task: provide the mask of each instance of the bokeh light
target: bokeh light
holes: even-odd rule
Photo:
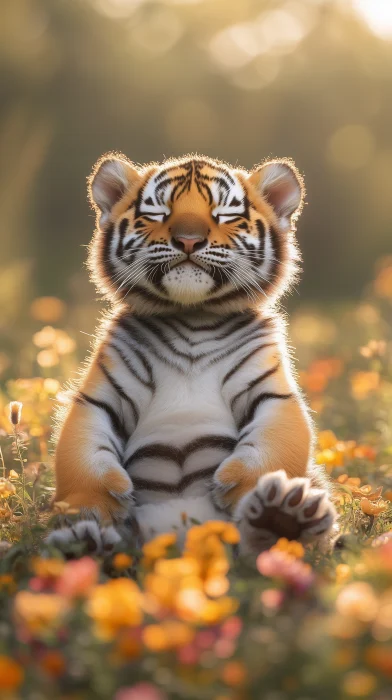
[[[392,39],[392,3],[388,0],[353,0],[354,7],[360,16],[365,20],[372,31],[383,38],[388,39]]]
[[[374,137],[371,131],[365,125],[355,124],[344,126],[336,130],[331,137],[328,144],[328,155],[329,159],[334,165],[347,170],[354,170],[365,165],[373,152],[375,147]]]

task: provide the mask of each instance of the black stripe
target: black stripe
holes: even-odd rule
[[[280,365],[279,361],[274,367],[268,370],[248,383],[246,388],[237,393],[232,399],[230,404],[232,411],[235,404],[240,397],[244,394],[251,390],[255,386],[274,374],[275,374],[278,369]]]
[[[124,441],[128,439],[128,435],[122,422],[119,417],[111,406],[104,401],[100,401],[89,396],[83,392],[79,392],[79,394],[75,397],[75,401],[82,404],[86,402],[100,409],[105,412],[108,416],[110,420],[113,431],[120,439]]]
[[[120,335],[120,340],[123,340],[126,344],[133,352],[137,357],[146,370],[147,374],[149,375],[151,386],[155,387],[153,372],[153,368],[151,364],[147,359],[143,353],[136,347],[127,343]],[[126,317],[120,317],[117,322],[127,333],[131,330],[130,326],[126,322]],[[120,321],[124,321],[125,323],[121,325]],[[115,335],[114,334],[114,338],[117,339]]]
[[[225,339],[239,330],[249,325],[255,321],[256,317],[254,314],[241,318],[234,324],[220,335],[205,338],[198,340],[193,340],[187,336],[177,328],[177,326],[167,319],[163,317],[161,321],[175,332],[183,340],[191,347],[197,346],[207,342],[218,341]],[[263,321],[258,328],[265,328],[265,322]]]
[[[173,307],[177,306],[174,301],[169,301],[143,288],[138,285],[133,285],[131,292],[137,294],[146,300],[156,303],[158,302],[162,304],[163,306],[168,307]]]
[[[205,324],[198,326],[193,326],[186,321],[182,319],[178,319],[181,324],[186,328],[191,331],[211,331],[220,329],[223,326],[229,321],[233,319],[237,314],[234,313],[227,316],[215,323],[211,324]]]
[[[137,380],[145,386],[155,392],[155,383],[151,376],[152,368],[150,364],[146,360],[143,356],[139,357],[143,364],[146,369],[149,368],[148,372],[150,379],[146,380],[139,374],[130,360],[114,342],[108,344],[108,347],[113,349],[118,354],[130,373],[135,376]],[[135,355],[139,351],[135,351]]]
[[[139,448],[132,454],[128,457],[125,463],[125,468],[128,468],[134,461],[145,458],[158,458],[167,459],[175,462],[181,465],[182,454],[182,450],[162,443],[152,443],[152,444],[143,446]]]
[[[184,460],[193,452],[206,448],[219,448],[226,449],[230,451],[234,450],[237,442],[236,439],[230,436],[212,435],[208,435],[204,436],[201,436],[192,441],[182,448],[183,458]]]
[[[259,405],[269,400],[278,399],[282,400],[286,400],[292,398],[293,394],[292,393],[286,394],[281,394],[270,392],[268,393],[263,393],[257,396],[251,403],[249,407],[244,416],[239,423],[238,428],[240,430],[253,420],[256,412]]]
[[[136,477],[132,477],[132,481],[135,488],[139,490],[144,490],[178,494],[185,490],[189,486],[193,483],[200,480],[212,477],[219,465],[218,463],[216,466],[206,468],[185,476],[176,484],[170,484],[165,482],[148,480]]]
[[[214,435],[203,435],[193,440],[181,448],[172,446],[162,443],[153,443],[140,447],[126,459],[125,467],[128,468],[132,462],[145,458],[159,458],[168,459],[175,462],[182,467],[188,457],[193,453],[202,449],[211,448],[219,448],[229,451],[233,451],[237,443],[236,439],[230,436]]]
[[[119,453],[111,447],[103,445],[99,445],[97,448],[97,451],[105,451],[115,456],[119,459]]]
[[[277,345],[277,343],[269,343],[257,347],[252,350],[227,372],[222,381],[222,386],[245,364],[248,360],[258,352],[264,348],[271,347]]]
[[[132,398],[127,395],[111,374],[105,366],[103,362],[100,359],[97,364],[107,379],[113,387],[122,398],[127,401],[131,408],[134,419],[136,425],[139,418],[139,412],[137,407],[135,403]]]
[[[237,289],[225,293],[218,297],[213,297],[208,299],[204,302],[204,306],[209,305],[235,300],[242,297],[247,296],[247,293],[245,289]]]
[[[177,363],[171,358],[167,358],[163,356],[149,339],[133,325],[132,325],[125,319],[119,319],[118,325],[133,337],[131,338],[140,344],[139,345],[143,346],[151,352],[151,354],[161,361],[183,373],[184,369],[181,365]],[[176,355],[181,354],[172,348],[171,350],[174,360]],[[185,354],[185,356],[188,360],[191,357]],[[139,317],[135,320],[140,322]]]
[[[121,454],[116,444],[112,438],[110,437],[108,437],[109,444],[110,444],[117,456],[120,462],[121,460],[122,462],[123,456],[122,452]]]
[[[214,364],[228,357],[242,348],[247,344],[259,339],[265,338],[269,334],[259,332],[255,334],[241,339],[241,342],[215,357],[211,362],[210,365]],[[276,343],[269,343],[257,347],[254,352],[262,349],[267,347],[276,345]],[[223,378],[222,387],[226,380]]]

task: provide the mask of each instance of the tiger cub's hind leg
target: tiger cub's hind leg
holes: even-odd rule
[[[261,476],[254,489],[241,499],[237,506],[234,516],[241,534],[241,542],[240,549],[242,553],[257,553],[269,548],[280,538],[284,537],[290,540],[296,540],[305,544],[318,542],[324,546],[327,539],[332,536],[337,515],[326,490],[312,488],[309,478],[288,478],[284,469]]]

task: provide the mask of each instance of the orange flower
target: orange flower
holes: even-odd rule
[[[17,593],[14,602],[14,609],[16,620],[24,626],[32,634],[38,636],[44,636],[53,629],[61,625],[66,614],[69,610],[69,603],[62,597],[55,594],[36,594],[25,590]]]
[[[360,504],[362,511],[367,515],[371,516],[375,516],[379,515],[384,512],[389,508],[389,503],[381,499],[377,502],[372,502],[367,498],[361,498]]]
[[[13,593],[16,587],[15,581],[14,581],[13,577],[9,574],[3,574],[1,575],[0,576],[0,591],[5,591],[8,593]]]
[[[6,656],[0,655],[0,690],[7,691],[13,691],[18,689],[21,685],[24,679],[24,672],[21,666],[11,658]]]
[[[142,651],[142,647],[140,641],[132,633],[126,630],[121,633],[116,641],[115,652],[115,657],[120,660],[132,660],[140,656]]]
[[[282,551],[294,558],[299,559],[303,559],[305,552],[304,548],[301,543],[294,540],[290,541],[286,538],[280,538],[277,543],[270,549],[276,551]]]
[[[362,671],[352,671],[347,673],[343,682],[343,687],[344,693],[355,698],[368,697],[375,690],[377,683],[376,678],[368,672]]]
[[[365,582],[355,582],[346,586],[339,594],[336,601],[336,607],[338,612],[342,615],[363,622],[369,622],[375,619],[378,611],[379,605],[378,599],[372,586]]]
[[[58,578],[63,572],[65,565],[64,561],[62,559],[52,558],[48,558],[36,557],[32,559],[31,564],[32,569],[35,575],[41,578]]]
[[[372,371],[357,371],[351,377],[351,387],[354,398],[361,400],[367,398],[370,394],[378,389],[380,385],[380,376],[378,372]]]
[[[388,256],[385,260],[381,261],[381,267],[374,282],[374,291],[378,297],[383,298],[392,299],[392,261]]]
[[[233,686],[237,686],[242,685],[246,682],[247,676],[247,670],[244,664],[239,661],[234,660],[225,664],[222,671],[222,679],[226,685]]]
[[[190,644],[193,640],[196,632],[188,625],[183,622],[172,620],[166,620],[159,624],[152,624],[145,627],[142,634],[142,639],[146,647],[152,651],[164,651],[176,648]]]
[[[177,535],[174,533],[165,533],[160,535],[143,545],[143,564],[146,568],[150,568],[154,565],[155,561],[165,556],[168,549],[176,544],[177,540]]]
[[[59,651],[53,650],[48,650],[44,654],[40,660],[40,665],[43,670],[50,676],[54,678],[59,678],[64,674],[66,667],[65,660],[63,656]]]
[[[125,553],[120,552],[122,553],[117,553],[113,558],[113,564],[114,568],[118,571],[121,571],[130,568],[133,562],[133,558]]]
[[[97,635],[103,639],[112,639],[123,629],[140,625],[143,619],[142,605],[143,601],[142,593],[135,582],[126,578],[110,579],[107,583],[96,586],[92,591],[86,607],[88,614],[92,617],[95,622]]]
[[[337,584],[341,584],[346,583],[351,576],[351,572],[350,567],[346,564],[340,564],[338,565],[337,565],[335,570],[336,580]]]
[[[392,645],[382,646],[374,643],[373,645],[369,646],[365,652],[365,659],[368,665],[375,669],[382,672],[388,677],[392,677]]]

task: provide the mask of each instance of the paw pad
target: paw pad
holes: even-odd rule
[[[273,544],[281,537],[293,540],[308,542],[324,536],[330,532],[336,519],[336,512],[326,493],[320,490],[311,488],[309,480],[305,478],[289,479],[283,470],[262,476],[256,487],[243,502],[237,515],[242,536],[245,541],[245,549],[259,550]]]

